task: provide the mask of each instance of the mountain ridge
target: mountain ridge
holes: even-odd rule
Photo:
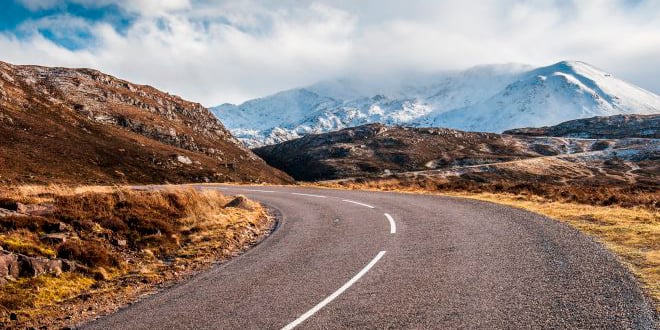
[[[660,113],[660,96],[621,80],[584,62],[576,61],[562,61],[549,66],[537,68],[518,64],[482,65],[462,71],[440,74],[393,84],[387,87],[369,89],[349,80],[317,83],[312,86],[284,91],[273,95],[248,101],[240,105],[223,105],[211,109],[241,141],[251,147],[273,144],[313,133],[322,133],[372,123],[421,127],[445,127],[471,131],[499,132],[512,128],[553,125],[568,120],[595,116],[636,113],[647,114]]]
[[[503,134],[532,136],[543,136],[596,139],[650,138],[651,139],[660,139],[660,115],[616,115],[612,116],[602,116],[572,120],[552,126],[548,126],[533,128],[521,128],[504,131]]]

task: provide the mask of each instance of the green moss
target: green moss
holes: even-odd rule
[[[30,256],[52,257],[56,257],[56,252],[52,249],[48,247],[41,246],[36,243],[14,237],[0,236],[0,245],[5,249],[9,251]]]

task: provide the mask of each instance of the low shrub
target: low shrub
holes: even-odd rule
[[[119,262],[116,257],[108,253],[106,249],[100,244],[89,241],[71,241],[60,244],[57,248],[57,257],[75,261],[91,267],[114,267],[119,266]]]

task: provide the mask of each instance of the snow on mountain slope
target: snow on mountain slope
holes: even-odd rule
[[[461,72],[450,72],[426,76],[414,76],[394,82],[347,79],[323,82],[304,88],[295,89],[236,105],[227,104],[211,109],[234,134],[250,147],[277,143],[311,133],[320,133],[377,122],[388,125],[439,126],[474,131],[499,132],[511,128],[552,125],[568,120],[588,117],[629,113],[648,114],[660,113],[660,97],[652,93],[618,79],[583,62],[560,62],[553,65],[536,69],[529,66],[515,64],[478,66]]]
[[[660,112],[660,100],[659,96],[616,78],[583,62],[561,62],[554,65],[537,69],[530,72],[521,79],[509,85],[505,89],[483,102],[447,112],[433,112],[414,121],[413,126],[440,126],[472,131],[500,132],[511,128],[545,126],[554,125],[568,120],[598,116],[607,116],[619,114],[652,114]]]

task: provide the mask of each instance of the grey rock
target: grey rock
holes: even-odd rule
[[[3,251],[0,255],[0,278],[4,278],[10,276],[15,278],[19,277],[19,270],[20,270],[18,261],[18,257],[14,254],[8,253]]]
[[[248,200],[245,196],[239,195],[225,205],[224,208],[230,208],[228,207],[246,209],[248,210],[252,208],[248,205]]]
[[[23,255],[18,255],[18,262],[20,270],[18,275],[21,277],[34,277],[38,276],[42,274],[48,273],[56,275],[60,275],[63,271],[63,261],[59,259],[51,259],[35,257],[31,257]]]
[[[43,242],[55,245],[59,244],[64,243],[67,241],[68,235],[65,233],[54,233],[50,234],[46,234],[39,239]]]

